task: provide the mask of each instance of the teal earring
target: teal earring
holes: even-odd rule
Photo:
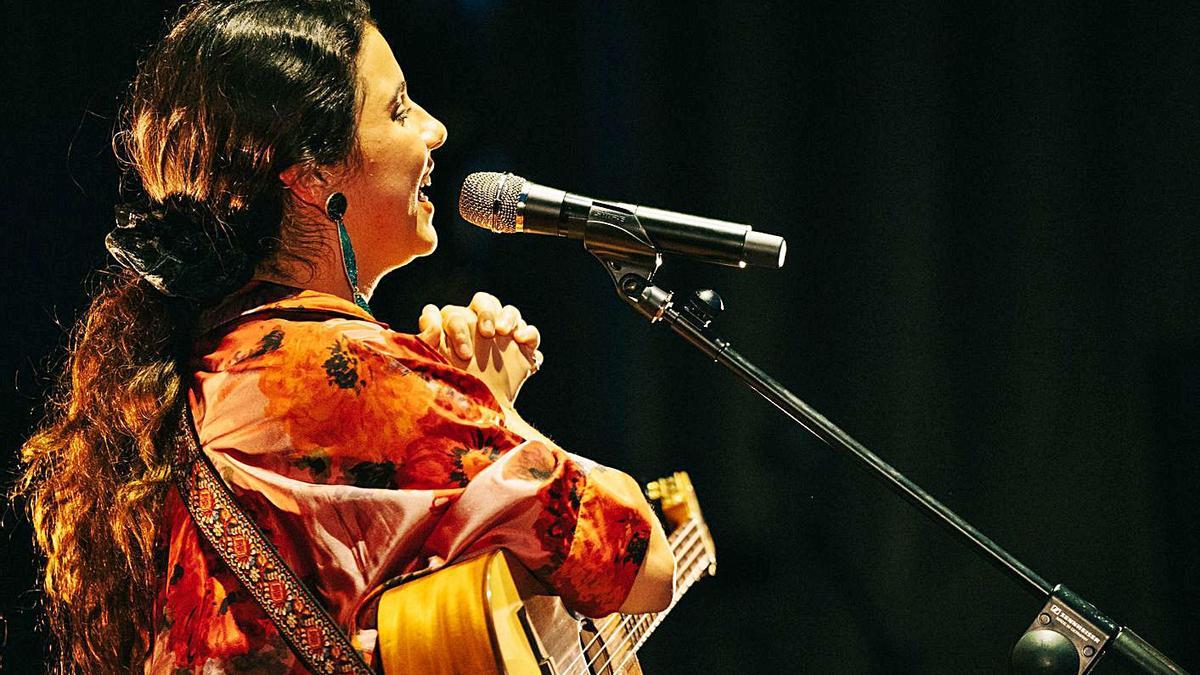
[[[328,197],[325,207],[327,217],[337,225],[340,245],[345,273],[351,288],[355,304],[370,314],[371,310],[366,299],[360,291],[358,285],[358,274],[355,254],[349,234],[343,223],[343,218],[348,207],[347,199],[342,192],[334,192]]]

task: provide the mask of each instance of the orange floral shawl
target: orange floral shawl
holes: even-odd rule
[[[596,617],[615,611],[627,595],[647,549],[650,526],[637,507],[645,499],[615,472],[537,440],[525,440],[506,428],[504,416],[485,383],[459,369],[412,335],[394,332],[348,301],[323,293],[295,290],[285,297],[248,309],[198,339],[189,398],[202,448],[248,512],[296,573],[345,629],[359,625],[351,640],[371,662],[376,638],[370,619],[359,616],[363,597],[384,580],[499,547],[508,549],[576,611]],[[154,604],[155,634],[145,673],[296,673],[304,671],[272,625],[200,535],[173,487],[165,506],[159,544],[161,580]]]

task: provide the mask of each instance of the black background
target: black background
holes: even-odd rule
[[[1064,582],[1186,666],[1200,669],[1198,482],[1200,478],[1200,241],[1196,221],[1200,151],[1200,7],[1193,3],[918,3],[766,2],[753,4],[376,2],[375,13],[409,79],[411,95],[450,127],[434,179],[440,249],[389,276],[371,304],[396,329],[412,332],[424,302],[464,304],[481,288],[517,305],[542,331],[547,363],[521,396],[523,414],[566,447],[646,479],[677,469],[690,470],[719,548],[719,575],[696,586],[643,649],[647,672],[1003,673],[1008,651],[1042,604],[660,326],[650,326],[619,302],[599,266],[572,241],[499,236],[465,225],[454,212],[460,179],[475,170],[507,170],[564,189],[754,224],[789,239],[789,258],[783,270],[732,270],[669,259],[660,281],[670,289],[717,288],[727,303],[718,331],[740,351],[1052,582]],[[131,0],[105,4],[4,3],[3,170],[0,363],[2,466],[8,481],[70,324],[81,312],[91,271],[106,263],[102,243],[118,194],[109,142],[118,96],[175,3]],[[4,506],[0,607],[11,625],[6,666],[37,671],[42,640],[34,631],[36,592],[28,529],[16,508]],[[1098,672],[1127,672],[1109,658]]]

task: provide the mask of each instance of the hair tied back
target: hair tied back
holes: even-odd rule
[[[117,226],[105,237],[106,248],[119,264],[132,270],[164,295],[204,302],[216,300],[244,285],[253,273],[253,260],[239,240],[236,230],[218,221],[206,206],[184,195],[173,195],[160,204],[150,205],[135,203],[118,204],[115,209]]]

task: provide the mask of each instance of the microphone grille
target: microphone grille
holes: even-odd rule
[[[519,198],[526,182],[524,178],[508,173],[486,172],[471,173],[465,180],[460,191],[459,204],[459,211],[462,218],[468,222],[498,233],[512,233],[516,230],[517,208]]]

